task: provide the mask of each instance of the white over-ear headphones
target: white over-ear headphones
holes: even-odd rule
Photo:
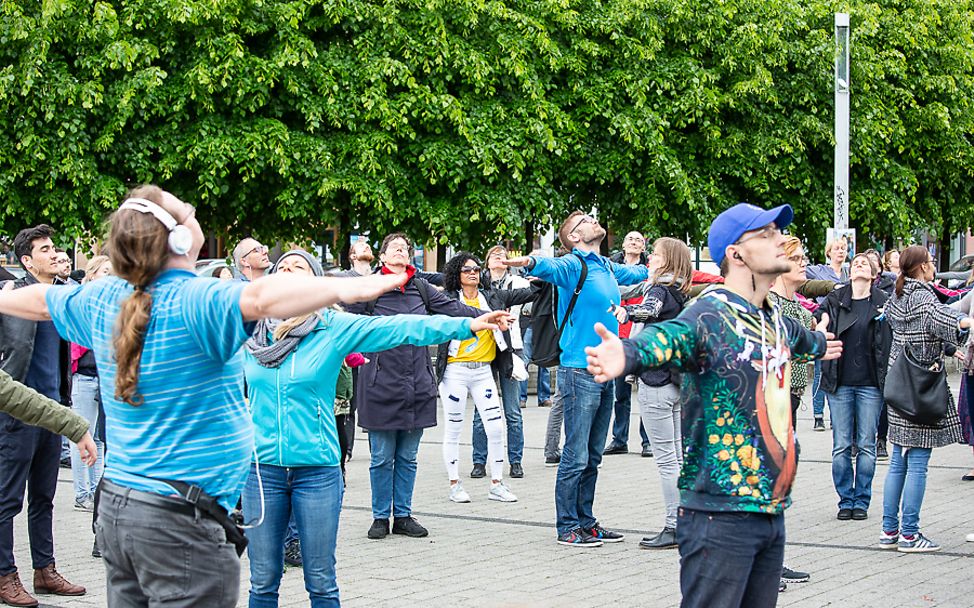
[[[193,235],[189,228],[178,223],[172,215],[159,205],[149,200],[142,198],[129,198],[124,201],[119,209],[128,209],[153,215],[169,230],[168,245],[170,250],[177,255],[186,255],[193,246]]]

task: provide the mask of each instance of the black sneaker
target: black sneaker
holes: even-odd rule
[[[545,467],[556,467],[560,464],[560,460],[561,460],[560,456],[549,456],[545,458]]]
[[[648,446],[643,446],[641,453],[641,457],[650,458],[654,456],[651,446],[647,445]]]
[[[615,444],[611,444],[603,450],[603,455],[628,454],[628,447],[624,445]]]
[[[577,528],[557,537],[557,543],[561,545],[581,548],[602,547],[603,541],[586,534],[581,528]]]
[[[670,549],[677,548],[676,531],[674,528],[665,527],[661,532],[654,537],[648,537],[641,540],[639,544],[640,548],[655,550]]]
[[[853,510],[848,508],[842,508],[838,510],[837,516],[836,516],[838,520],[842,520],[844,521],[853,519]]]
[[[301,552],[300,539],[295,539],[285,544],[284,560],[285,564],[295,567],[302,567],[303,561]]]
[[[59,464],[60,468],[65,468],[70,469],[71,467],[71,463],[70,458],[61,458]]]
[[[624,539],[624,535],[605,529],[598,524],[594,527],[587,529],[582,528],[585,533],[598,540],[609,543],[622,542]]]
[[[889,455],[885,441],[878,441],[876,445],[876,457],[877,461],[885,461],[889,460]]]
[[[819,431],[824,432],[826,429],[824,423],[824,419],[817,417],[814,420],[813,431]]]
[[[857,508],[853,508],[851,516],[853,520],[861,521],[868,519],[868,514],[865,509]]]
[[[784,580],[780,580],[778,589],[779,593],[784,593],[787,589],[787,584]]]
[[[389,533],[389,519],[374,519],[374,520],[367,534],[369,539],[384,539]]]
[[[781,580],[787,583],[802,583],[810,580],[810,576],[808,572],[795,571],[783,565],[781,577]]]
[[[93,545],[91,553],[92,557],[99,558],[103,557],[99,547],[98,546],[97,539],[95,539]]]
[[[510,467],[510,478],[524,478],[524,471],[521,463],[512,463]]]
[[[484,464],[475,463],[471,471],[470,476],[472,478],[484,478],[486,475],[486,469]]]
[[[417,522],[416,518],[411,517],[395,517],[392,529],[392,534],[400,534],[415,538],[426,537],[428,534],[428,530]]]

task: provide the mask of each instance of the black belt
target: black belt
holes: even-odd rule
[[[177,513],[188,515],[192,517],[196,517],[197,507],[181,498],[171,497],[121,486],[103,478],[102,483],[102,492],[123,497],[131,501]],[[208,515],[200,510],[200,514]]]

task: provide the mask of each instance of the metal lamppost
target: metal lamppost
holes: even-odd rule
[[[848,229],[849,213],[849,134],[850,112],[850,32],[849,15],[845,13],[834,13],[835,60],[834,89],[835,99],[835,123],[834,127],[835,143],[834,172],[834,228],[838,230]]]

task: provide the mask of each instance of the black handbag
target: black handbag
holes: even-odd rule
[[[912,423],[929,426],[934,426],[946,417],[950,398],[946,372],[942,364],[935,364],[933,368],[920,364],[912,354],[909,345],[905,345],[900,354],[887,371],[884,389],[884,398],[887,404],[901,416]]]

